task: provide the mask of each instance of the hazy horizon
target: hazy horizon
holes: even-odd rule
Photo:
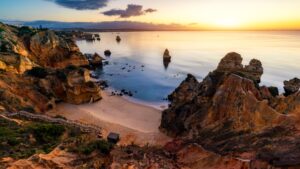
[[[0,19],[11,21],[23,21],[30,22],[43,20],[47,21],[96,23],[94,22],[122,22],[126,21],[151,24],[156,25],[172,25],[177,24],[179,28],[194,30],[300,30],[300,1],[294,0],[288,0],[284,1],[276,0],[262,2],[258,0],[249,1],[241,0],[229,0],[225,1],[221,0],[199,0],[177,1],[166,0],[162,2],[156,0],[152,1],[148,0],[141,1],[135,0],[124,0],[122,1],[116,0],[28,0],[24,1],[14,0],[2,0],[0,3]]]

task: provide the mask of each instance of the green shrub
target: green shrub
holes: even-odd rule
[[[110,143],[104,140],[98,140],[91,142],[85,145],[80,146],[77,150],[74,151],[80,151],[78,152],[82,153],[86,155],[89,155],[90,154],[96,150],[97,150],[101,153],[106,154],[106,155],[110,153],[110,152],[113,147],[114,146]]]
[[[55,141],[59,140],[60,136],[64,133],[65,129],[63,126],[54,124],[37,124],[31,127],[33,134],[36,140],[40,143],[46,143]]]
[[[28,75],[33,76],[39,78],[45,78],[48,74],[47,70],[43,68],[39,67],[36,67],[32,68],[33,69],[27,71],[27,73]]]
[[[30,28],[31,27],[25,26],[21,26],[23,27],[19,28],[19,31],[18,36],[22,36],[27,35],[32,36],[37,32],[35,30]]]

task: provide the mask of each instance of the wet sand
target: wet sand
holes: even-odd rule
[[[58,105],[55,111],[48,112],[48,115],[54,116],[59,114],[71,120],[76,120],[84,123],[97,125],[103,128],[103,136],[106,137],[109,132],[116,132],[121,135],[121,139],[120,144],[124,145],[133,143],[141,145],[147,144],[156,145],[163,145],[171,139],[160,132],[158,128],[160,123],[161,117],[161,111],[157,109],[136,103],[131,102],[119,96],[110,96],[107,91],[102,92],[103,99],[98,102],[90,104],[76,105],[67,104],[65,103]]]

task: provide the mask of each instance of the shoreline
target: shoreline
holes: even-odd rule
[[[134,96],[129,97],[131,96],[122,95],[124,96],[117,96],[115,97],[119,97],[123,99],[124,99],[129,102],[143,106],[149,107],[159,110],[157,111],[162,111],[166,109],[168,107],[168,103],[167,102],[163,103],[165,102],[151,102],[143,101],[139,99],[132,97]],[[103,90],[106,94],[110,96],[110,93],[117,90],[117,89],[112,88],[114,87],[109,86],[109,87]]]
[[[106,91],[101,91],[103,99],[98,102],[89,104],[78,105],[74,105],[65,103],[59,104],[54,110],[47,113],[47,115],[53,116],[57,115],[61,115],[71,120],[79,121],[83,123],[97,125],[103,129],[102,133],[104,138],[111,132],[115,132],[120,134],[121,138],[119,145],[126,145],[134,143],[140,145],[144,145],[148,144],[153,145],[163,145],[172,139],[160,132],[158,128],[160,124],[161,118],[161,111],[152,107],[132,102],[122,97],[118,96],[112,96]]]

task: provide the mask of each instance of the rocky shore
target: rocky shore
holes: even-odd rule
[[[199,148],[190,149],[192,152],[198,151],[196,154],[200,155],[204,150],[200,147],[222,156],[222,160],[234,157],[248,162],[247,168],[299,168],[300,164],[299,133],[300,94],[299,89],[299,82],[296,78],[290,81],[284,82],[286,94],[278,95],[278,89],[273,87],[259,86],[261,76],[263,73],[262,63],[255,59],[251,60],[249,65],[243,66],[241,55],[233,52],[226,55],[221,61],[216,69],[205,77],[202,82],[198,82],[194,75],[189,75],[169,97],[171,103],[168,109],[163,112],[160,130],[171,136],[179,138],[183,141],[180,143]],[[217,168],[228,163],[228,159],[222,162],[218,161],[210,162],[211,168]],[[204,165],[199,161],[196,166],[201,169]],[[231,166],[231,168],[244,168]]]

